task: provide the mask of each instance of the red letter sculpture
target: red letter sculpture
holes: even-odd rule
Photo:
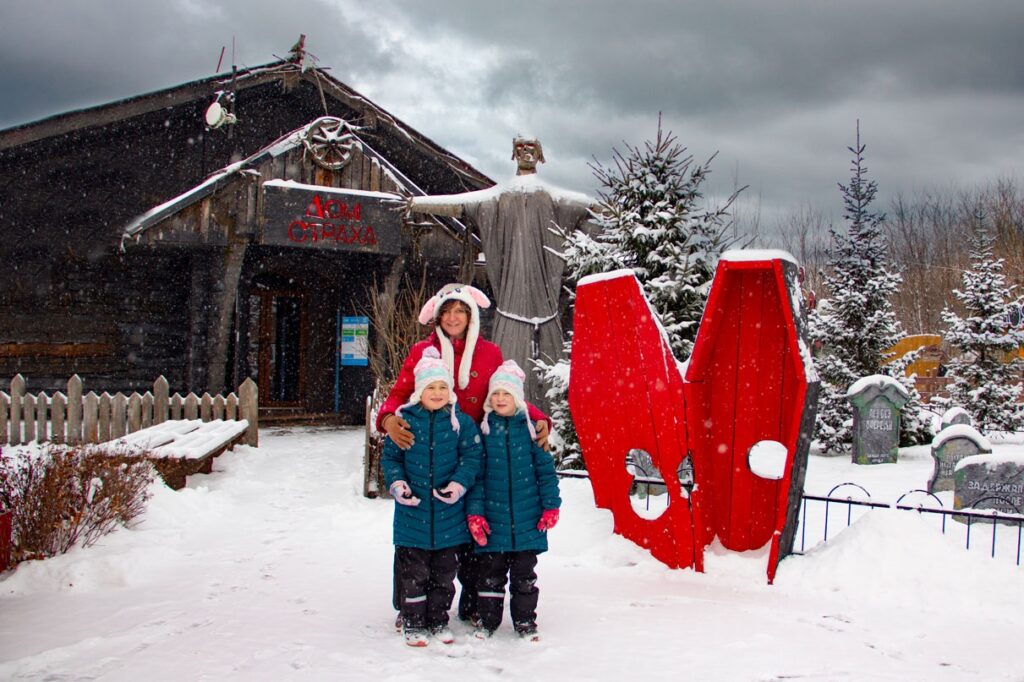
[[[584,278],[577,289],[569,396],[571,409],[598,506],[612,510],[616,532],[644,547],[669,566],[702,568],[703,549],[717,536],[724,547],[737,551],[759,549],[770,542],[767,575],[772,582],[779,559],[791,552],[817,398],[817,384],[804,334],[796,264],[787,253],[735,251],[724,254],[714,278],[684,382],[661,329],[630,270]],[[632,478],[626,469],[626,454],[635,449],[645,450],[658,468],[668,489],[669,505],[666,513],[653,522],[634,513],[628,496]],[[695,487],[688,498],[679,482],[676,469],[687,453],[691,456]]]

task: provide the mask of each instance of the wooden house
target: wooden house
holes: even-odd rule
[[[259,385],[261,406],[309,414],[337,414],[343,421],[360,422],[373,379],[356,342],[350,364],[338,354],[346,340],[365,332],[371,285],[393,292],[407,268],[427,269],[430,287],[471,276],[476,247],[464,225],[451,219],[420,226],[407,224],[389,196],[464,192],[493,185],[490,179],[318,67],[306,65],[301,48],[289,59],[230,74],[225,74],[0,131],[0,254],[5,265],[0,283],[0,378],[23,374],[31,391],[59,389],[76,372],[95,390],[143,390],[163,374],[174,390],[219,392],[253,376]]]

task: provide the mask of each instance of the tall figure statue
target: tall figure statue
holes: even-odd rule
[[[513,141],[512,159],[517,162],[517,175],[488,189],[458,194],[414,197],[408,200],[407,207],[410,212],[468,218],[479,231],[485,256],[487,276],[496,300],[496,315],[492,338],[501,348],[505,357],[514,360],[525,369],[528,377],[527,395],[533,400],[544,403],[531,360],[542,357],[553,360],[561,357],[563,340],[559,303],[564,263],[554,252],[562,251],[563,239],[551,229],[555,224],[567,233],[578,227],[589,217],[594,201],[583,194],[569,191],[544,183],[536,174],[536,164],[546,162],[539,139],[518,135]]]

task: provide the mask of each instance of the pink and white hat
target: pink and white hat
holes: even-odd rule
[[[430,384],[437,381],[443,381],[449,388],[449,405],[454,406],[457,400],[453,385],[453,380],[450,372],[442,360],[436,349],[432,347],[426,347],[414,370],[415,385],[409,401],[396,409],[395,414],[400,417],[403,408],[412,406],[420,403],[422,392]],[[454,430],[459,432],[459,424],[453,407],[451,411],[451,422]]]
[[[452,283],[444,286],[422,306],[418,319],[420,324],[427,325],[433,322],[435,326],[435,331],[441,346],[441,357],[453,376],[457,373],[454,364],[454,350],[450,340],[438,324],[438,314],[445,302],[452,300],[461,301],[469,307],[471,312],[466,334],[466,343],[461,362],[457,372],[459,389],[465,389],[469,382],[474,349],[479,336],[480,318],[480,308],[488,308],[491,304],[489,298],[480,290],[470,285]]]
[[[513,396],[518,412],[527,412],[524,389],[525,373],[514,360],[507,360],[497,368],[490,378],[487,397],[484,403],[484,416],[481,426],[481,430],[485,435],[490,433],[488,421],[489,414],[493,411],[490,400],[491,394],[498,390],[504,390]],[[532,422],[527,414],[527,424],[532,439],[536,441],[536,434]]]

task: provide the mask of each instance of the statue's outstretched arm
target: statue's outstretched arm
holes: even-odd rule
[[[409,197],[406,201],[406,211],[409,213],[424,213],[434,215],[439,215],[457,218],[461,217],[463,212],[463,202],[454,199],[454,197],[441,197],[419,196],[417,197]]]

